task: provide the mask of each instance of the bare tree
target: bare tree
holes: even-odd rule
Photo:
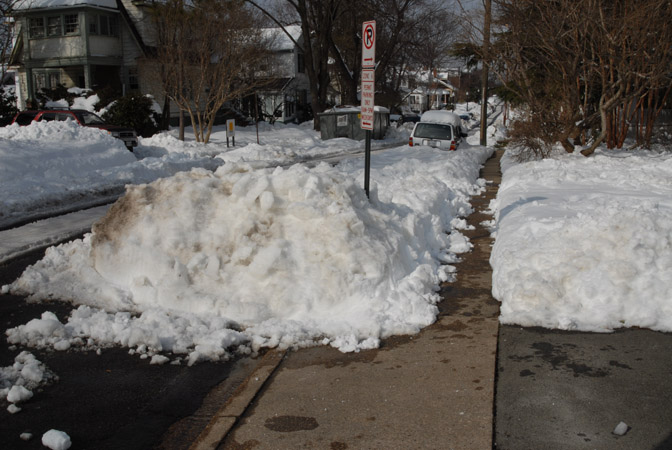
[[[593,13],[595,18],[590,39],[591,72],[599,82],[601,90],[598,105],[598,111],[600,118],[600,133],[593,145],[581,152],[587,155],[592,153],[599,143],[606,139],[609,147],[621,146],[635,110],[635,105],[643,102],[646,97],[652,98],[656,90],[672,86],[672,77],[669,73],[672,69],[672,5],[668,2],[652,0],[623,0],[617,1],[591,0],[587,2]],[[623,126],[615,126],[620,115]]]
[[[393,91],[399,89],[400,80],[409,66],[420,64],[415,55],[426,55],[429,47],[438,54],[442,45],[453,35],[446,28],[451,22],[445,12],[446,4],[425,0],[285,0],[295,14],[295,18],[301,25],[303,33],[303,44],[296,42],[305,55],[306,70],[310,83],[312,107],[315,114],[322,112],[327,106],[327,94],[333,79],[339,87],[343,103],[356,104],[361,72],[361,29],[363,21],[375,19],[377,28],[376,47],[376,88],[394,97]],[[284,26],[288,23],[278,17],[276,11],[255,0],[247,1],[261,10],[278,26]],[[319,129],[319,121],[316,116],[314,128]]]
[[[252,15],[242,0],[199,0],[189,3],[184,0],[167,0],[164,4],[156,4],[154,18],[157,35],[157,49],[156,62],[160,68],[157,74],[161,79],[166,94],[181,110],[186,112],[190,118],[197,142],[208,143],[217,113],[227,101],[240,97],[264,81],[255,76],[256,70],[268,55],[268,43],[255,25]]]
[[[329,53],[331,46],[330,35],[336,17],[342,10],[344,0],[286,0],[286,4],[290,7],[301,26],[303,39],[302,43],[298,42],[285,28],[289,23],[276,15],[273,10],[255,0],[246,1],[260,10],[274,23],[284,29],[287,35],[301,51],[304,55],[305,69],[310,83],[311,105],[314,116],[314,128],[319,131],[319,119],[317,114],[325,110],[328,105],[327,101],[331,80],[329,68]],[[276,8],[280,4],[275,4]]]
[[[362,21],[375,19],[377,28],[376,47],[376,88],[390,103],[397,103],[400,99],[399,93],[401,80],[410,70],[423,68],[431,71],[442,63],[447,57],[454,38],[455,16],[450,13],[447,3],[436,3],[426,0],[376,0],[360,1],[348,0],[347,6],[336,22],[337,27],[332,34],[332,56],[334,63],[336,76],[342,89],[342,95],[345,103],[356,103],[361,71],[361,31]]]
[[[634,110],[651,93],[669,86],[672,81],[670,74],[672,4],[655,0],[559,0],[540,2],[533,0],[495,0],[499,13],[499,25],[503,31],[496,44],[496,70],[507,89],[526,106],[526,118],[513,130],[531,146],[547,147],[559,141],[567,151],[573,151],[578,138],[589,129],[597,131],[591,140],[579,140],[589,145],[581,152],[588,156],[606,139],[610,146],[621,145]],[[619,120],[625,125],[613,126]]]
[[[12,45],[14,22],[12,16],[17,0],[0,0],[0,73],[1,77],[0,80],[4,79],[10,54],[13,48]]]

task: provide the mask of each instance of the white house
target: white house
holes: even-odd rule
[[[429,70],[423,69],[414,73],[410,73],[401,85],[405,92],[404,102],[403,106],[419,113],[429,110],[436,109],[445,109],[446,105],[453,103],[456,90],[454,86],[450,83],[449,78],[453,73],[449,70]]]
[[[303,42],[301,27],[297,25],[293,25],[283,28],[269,28],[263,30],[264,37],[268,39],[272,48],[272,54],[266,63],[260,68],[256,75],[268,79],[268,83],[257,91],[257,95],[265,116],[273,120],[282,122],[303,121],[310,103],[309,94],[309,79],[305,72],[304,56],[301,50]]]

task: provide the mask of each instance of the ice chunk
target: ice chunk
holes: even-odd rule
[[[33,396],[33,392],[27,389],[23,386],[18,385],[14,385],[9,391],[7,395],[7,401],[11,403],[17,403],[22,402],[28,400]]]
[[[52,429],[45,433],[42,437],[42,444],[52,450],[66,450],[72,446],[70,437],[64,432]]]
[[[627,424],[626,423],[621,421],[615,428],[612,433],[616,435],[617,435],[621,436],[626,434],[629,428]]]

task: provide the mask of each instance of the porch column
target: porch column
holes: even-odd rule
[[[84,64],[84,74],[85,84],[84,88],[87,89],[92,89],[92,72],[91,65],[87,63],[88,64]]]
[[[26,93],[27,97],[22,100],[21,110],[26,106],[26,102],[31,99],[35,99],[34,87],[33,72],[32,68],[26,68]]]

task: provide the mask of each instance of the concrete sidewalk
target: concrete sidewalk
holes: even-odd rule
[[[493,219],[481,213],[496,194],[500,179],[499,162],[501,155],[497,154],[487,162],[481,175],[489,181],[487,192],[473,199],[474,212],[467,221],[476,228],[467,232],[475,248],[458,265],[458,280],[442,288],[441,312],[436,323],[414,336],[397,337],[385,340],[379,349],[345,354],[331,348],[319,347],[287,352],[270,352],[232,398],[218,411],[192,448],[245,449],[295,449],[299,448],[350,449],[384,448],[389,449],[491,449],[493,436],[493,416],[499,305],[491,296],[491,269],[488,262],[492,240],[481,222]]]

